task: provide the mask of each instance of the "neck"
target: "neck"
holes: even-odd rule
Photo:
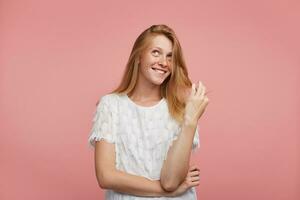
[[[139,84],[137,83],[135,88],[133,91],[128,94],[133,100],[140,101],[144,101],[159,100],[162,98],[160,92],[160,85],[158,85],[152,84],[148,82],[147,84]]]

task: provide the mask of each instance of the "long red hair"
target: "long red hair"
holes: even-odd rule
[[[163,35],[167,37],[172,43],[172,71],[170,75],[165,79],[160,88],[161,96],[165,98],[167,102],[170,115],[178,122],[182,124],[185,105],[186,98],[189,93],[192,83],[188,76],[188,73],[181,46],[177,37],[175,33],[171,28],[163,24],[158,25],[153,25],[141,33],[136,40],[134,44],[131,52],[121,81],[118,87],[109,93],[127,94],[133,91],[136,85],[139,72],[139,58],[142,52],[147,48],[151,41],[153,37],[159,35]]]

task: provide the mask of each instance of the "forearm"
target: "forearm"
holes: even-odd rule
[[[151,197],[172,196],[173,196],[174,192],[168,192],[163,189],[160,183],[160,180],[151,180],[144,177],[130,174],[117,170],[112,170],[114,171],[107,172],[106,177],[105,185],[102,189],[110,189],[119,192],[137,196]]]
[[[175,189],[185,178],[189,168],[189,164],[194,135],[197,127],[197,123],[189,124],[183,123],[182,126],[181,132],[176,140],[174,140],[172,146],[169,148],[166,160],[164,162],[161,172],[160,178],[162,186],[165,190],[171,191]]]

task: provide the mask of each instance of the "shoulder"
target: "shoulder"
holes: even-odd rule
[[[119,98],[120,98],[118,94],[116,93],[110,93],[102,95],[98,98],[97,104],[96,102],[97,107],[99,107],[103,106],[107,107],[111,109],[116,109],[118,104]]]
[[[112,103],[118,100],[119,96],[117,93],[110,93],[106,94],[100,97],[101,100],[108,102],[112,102]]]

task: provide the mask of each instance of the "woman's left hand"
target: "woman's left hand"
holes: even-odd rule
[[[199,185],[200,180],[199,176],[200,174],[200,169],[196,168],[198,167],[194,165],[190,167],[186,177],[185,179],[180,185],[170,196],[174,197],[175,196],[179,196],[181,195],[189,189],[189,188],[194,187]]]

